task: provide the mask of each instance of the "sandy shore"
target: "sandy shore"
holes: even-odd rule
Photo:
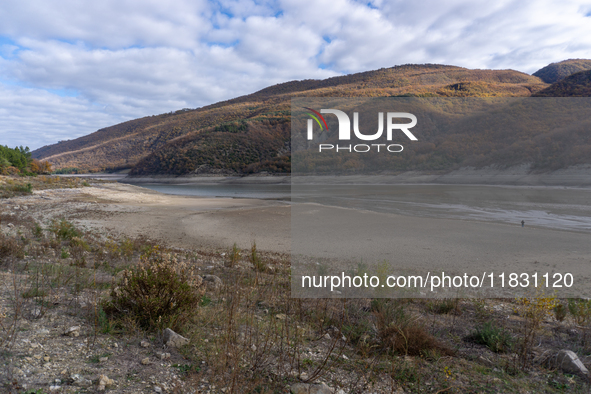
[[[217,248],[230,248],[235,242],[241,248],[249,248],[254,240],[261,250],[284,252],[290,251],[290,236],[289,205],[285,202],[269,200],[218,198],[206,198],[166,195],[147,189],[131,185],[115,183],[106,183],[78,189],[62,189],[35,191],[33,196],[15,198],[2,202],[7,210],[26,207],[27,211],[35,217],[38,222],[47,223],[52,219],[66,218],[85,228],[133,237],[141,236],[160,241],[168,245],[183,248],[210,247]]]

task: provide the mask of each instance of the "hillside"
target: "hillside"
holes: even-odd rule
[[[537,92],[532,96],[541,97],[591,97],[591,70],[578,72],[558,82],[553,84],[549,87]]]
[[[91,171],[119,168],[132,168],[132,174],[182,174],[211,172],[234,173],[246,173],[263,170],[283,172],[289,170],[290,116],[290,98],[303,96],[320,97],[383,97],[404,95],[454,97],[526,97],[548,86],[538,78],[512,70],[472,70],[453,66],[429,65],[406,65],[320,80],[293,81],[269,87],[252,94],[193,110],[182,110],[171,113],[137,119],[99,130],[87,136],[41,148],[33,152],[34,157],[47,160],[57,169],[74,168]]]
[[[538,77],[543,81],[550,84],[555,83],[573,74],[591,69],[591,59],[569,59],[561,62],[553,63],[544,67],[533,74],[533,75]]]

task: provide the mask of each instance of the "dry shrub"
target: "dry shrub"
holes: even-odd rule
[[[551,316],[557,303],[555,296],[545,295],[543,286],[535,289],[535,296],[519,298],[516,301],[516,308],[515,312],[519,315],[524,318],[524,322],[521,326],[521,341],[518,354],[521,368],[525,370],[532,358],[532,350],[534,346],[536,338],[541,327],[543,321]]]
[[[387,350],[398,354],[416,356],[427,355],[435,351],[442,355],[454,355],[453,351],[431,335],[417,317],[412,316],[405,311],[403,301],[399,300],[389,300],[377,299],[372,302],[372,309],[376,319],[376,324],[381,347]]]
[[[198,386],[203,378],[228,393],[261,393],[284,392],[286,382],[306,371],[308,376],[307,381],[312,382],[324,376],[339,360],[340,353],[345,344],[340,335],[331,335],[331,339],[323,342],[321,359],[312,365],[301,358],[308,340],[316,341],[322,333],[312,328],[315,319],[321,317],[312,312],[319,312],[326,325],[342,319],[342,302],[338,300],[302,300],[289,297],[289,275],[275,275],[248,270],[230,272],[223,280],[227,284],[213,294],[206,304],[198,310],[194,323],[187,331],[195,347],[186,353],[186,358],[195,360],[202,369],[190,378]],[[206,361],[206,368],[200,364],[202,360]],[[259,286],[253,286],[258,278]]]
[[[22,243],[17,241],[15,238],[7,236],[4,233],[0,232],[0,266],[5,264],[14,258],[24,258],[24,247]]]
[[[103,308],[107,313],[117,317],[128,315],[135,320],[140,327],[148,331],[159,330],[168,327],[175,329],[179,329],[194,309],[198,306],[202,296],[201,285],[201,277],[195,274],[187,263],[179,261],[176,255],[161,252],[157,246],[145,254],[141,256],[138,265],[124,272],[119,286],[113,289],[111,293],[111,299],[103,304]]]

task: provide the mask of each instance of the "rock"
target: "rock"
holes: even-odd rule
[[[41,317],[42,316],[42,312],[40,308],[36,307],[32,309],[31,312],[32,317],[36,319]]]
[[[154,386],[154,390],[156,393],[160,393],[164,392],[161,390],[163,389],[158,386]]]
[[[157,356],[162,360],[169,360],[171,356],[171,354],[169,353],[157,353]]]
[[[98,385],[98,389],[99,391],[103,391],[108,387],[112,386],[116,383],[115,382],[113,379],[107,378],[109,377],[105,375],[101,375],[99,376]]]
[[[9,228],[13,228],[14,226],[14,224],[10,223],[8,223],[7,226]]]
[[[281,320],[286,320],[287,316],[284,314],[277,314],[275,317],[276,319]]]
[[[223,285],[223,281],[217,276],[207,274],[209,275],[203,275],[202,278],[205,282],[207,286],[216,289],[221,288]]]
[[[108,357],[99,357],[99,362],[102,363],[106,362],[108,361]]]
[[[13,373],[18,376],[25,376],[25,372],[18,368],[13,368]]]
[[[144,340],[140,342],[140,346],[144,348],[148,348],[150,345],[151,344],[147,341]]]
[[[324,383],[319,384],[315,384],[295,383],[290,388],[290,393],[293,394],[332,394],[333,390]]]
[[[92,385],[92,381],[88,379],[87,379],[82,376],[78,374],[72,374],[70,378],[73,380],[73,385],[80,387],[89,387]]]
[[[188,339],[176,333],[172,330],[170,328],[166,328],[163,333],[163,338],[164,342],[167,346],[174,347],[180,347],[189,343]]]
[[[150,359],[151,358],[147,357],[143,359],[142,358],[141,363],[143,365],[150,365],[151,363]]]
[[[573,351],[563,349],[559,351],[556,355],[550,358],[549,362],[552,366],[550,367],[559,368],[564,372],[577,375],[588,380],[589,372],[578,357]]]
[[[80,331],[81,327],[79,326],[75,326],[68,328],[64,333],[64,335],[72,337],[77,337],[80,335]]]

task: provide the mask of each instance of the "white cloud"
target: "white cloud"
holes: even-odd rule
[[[26,141],[33,148],[67,138],[74,138],[120,121],[187,107],[192,108],[249,93],[273,84],[295,79],[318,78],[409,63],[442,63],[474,68],[510,68],[531,73],[549,63],[569,58],[589,58],[591,51],[591,7],[582,1],[515,0],[487,1],[462,0],[438,1],[374,0],[370,3],[350,0],[229,0],[211,1],[179,0],[168,2],[153,0],[106,0],[99,2],[81,2],[77,0],[4,0],[0,6],[0,117],[0,144],[16,145]]]

